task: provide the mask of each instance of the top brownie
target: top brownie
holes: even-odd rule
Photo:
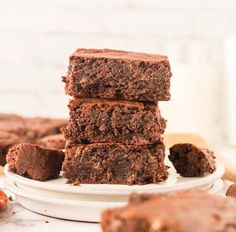
[[[67,94],[77,97],[94,98],[106,98],[156,102],[157,101],[166,101],[170,99],[170,80],[171,74],[170,65],[167,57],[159,55],[139,53],[105,49],[79,49],[71,55],[69,63],[68,74],[62,79],[66,84],[65,89]]]

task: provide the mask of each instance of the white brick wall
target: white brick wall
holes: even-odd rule
[[[225,37],[231,32],[236,19],[236,0],[198,0],[98,0],[0,0],[0,112],[14,112],[29,115],[67,116],[67,103],[68,99],[64,94],[63,85],[60,81],[60,76],[66,73],[68,57],[77,47],[113,48],[165,54],[169,56],[174,74],[172,84],[172,101],[168,103],[162,103],[163,113],[169,120],[168,131],[191,131],[201,133],[209,137],[218,134],[220,129],[218,125],[222,123],[223,116],[219,111],[219,104],[220,86],[223,81],[222,44]]]

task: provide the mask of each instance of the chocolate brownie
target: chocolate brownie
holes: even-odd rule
[[[84,184],[129,184],[127,185],[140,184],[157,183],[163,181],[167,178],[167,171],[163,161],[164,155],[164,144],[142,145],[127,145],[111,143],[77,144],[70,143],[66,145],[65,158],[62,169],[64,177],[71,183],[75,185]]]
[[[68,125],[62,131],[65,136],[65,138],[71,141],[79,143],[114,143],[135,144],[139,145],[156,143],[163,140],[161,136],[164,132],[166,125],[166,121],[162,118],[159,110],[156,104],[152,103],[133,102],[124,100],[84,99],[72,99],[69,104],[70,112],[70,119]]]
[[[236,231],[236,200],[232,198],[228,198],[221,196],[208,194],[208,193],[195,190],[196,191],[191,191],[179,192],[167,195],[150,195],[149,199],[147,194],[143,200],[142,197],[137,201],[139,197],[135,196],[135,202],[131,199],[127,206],[115,209],[108,209],[103,212],[101,221],[101,225],[103,232],[173,232],[220,232],[218,231],[225,232]]]
[[[15,134],[4,131],[0,131],[0,166],[4,166],[6,163],[6,155],[10,147],[14,146],[16,144],[23,142],[23,141],[20,137]]]
[[[50,135],[37,140],[36,143],[37,144],[43,147],[50,148],[60,149],[64,149],[65,148],[66,140],[62,134],[58,134],[54,135]]]
[[[9,149],[7,156],[7,162],[9,165],[9,171],[13,172],[31,179],[37,180],[44,181],[58,177],[61,169],[62,163],[64,159],[64,154],[62,151],[54,149],[49,149],[41,147],[37,145],[33,144],[22,143],[13,147]]]
[[[231,184],[226,193],[226,196],[236,197],[236,184],[232,184],[232,186]]]
[[[198,147],[192,144],[187,143],[183,143],[181,144],[177,144],[171,147],[170,149],[170,153],[169,158],[176,170],[181,176],[186,177],[199,177],[203,176],[208,173],[213,173],[215,169],[215,160],[214,153],[211,151],[207,149]]]
[[[170,65],[167,57],[159,55],[139,53],[124,51],[105,49],[77,49],[70,57],[67,77],[63,77],[63,80],[66,84],[65,89],[66,93],[72,96],[83,98],[106,98],[156,102],[157,101],[166,101],[170,99],[170,82],[171,74]]]
[[[34,142],[38,139],[49,135],[60,134],[60,131],[62,127],[66,125],[67,121],[68,120],[62,119],[47,118],[41,117],[36,117],[32,118],[27,118],[26,121],[26,133],[29,140],[30,141]]]

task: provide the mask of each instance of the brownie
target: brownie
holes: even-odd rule
[[[26,133],[29,140],[30,141],[34,142],[38,139],[49,135],[60,134],[60,132],[61,128],[65,126],[67,122],[67,120],[63,119],[48,118],[40,117],[36,117],[32,118],[27,118],[26,121]]]
[[[23,141],[20,137],[15,134],[4,131],[0,131],[0,166],[4,166],[6,163],[6,155],[10,147],[14,146],[16,144],[23,142]]]
[[[101,225],[103,232],[191,232],[225,232],[236,231],[236,200],[232,198],[228,198],[217,195],[211,195],[205,192],[197,191],[187,191],[174,193],[167,195],[150,195],[150,198],[146,195],[142,200],[142,195],[137,202],[137,196],[134,197],[135,201],[134,203],[131,196],[130,202],[125,207],[114,209],[107,209],[102,214]]]
[[[63,165],[63,176],[71,183],[75,185],[84,184],[129,184],[127,185],[140,184],[157,183],[163,181],[167,178],[167,171],[163,161],[164,155],[164,144],[140,145],[127,145],[112,143],[108,143],[78,144],[68,143],[65,152],[65,159]]]
[[[232,186],[231,184],[226,193],[226,196],[236,197],[236,184],[232,184]]]
[[[171,71],[169,62],[167,57],[159,55],[139,53],[124,51],[105,49],[78,49],[70,56],[67,76],[62,79],[66,83],[65,88],[66,93],[72,96],[83,98],[106,98],[156,102],[157,101],[165,101],[170,100],[170,85]]]
[[[62,134],[58,134],[54,135],[50,135],[37,140],[36,143],[37,144],[43,147],[50,148],[60,149],[64,149],[65,148],[66,140]]]
[[[22,143],[13,147],[9,149],[7,156],[7,162],[9,166],[9,171],[13,172],[31,179],[37,180],[44,181],[58,177],[61,169],[62,163],[64,159],[64,154],[62,151],[54,149],[49,149],[41,147],[37,145],[33,144]]]
[[[186,177],[199,177],[203,176],[208,173],[213,173],[215,169],[215,160],[214,153],[211,151],[207,149],[198,147],[195,145],[187,143],[182,143],[180,144],[176,144],[170,148],[170,153],[169,158],[176,170],[181,176]]]
[[[162,140],[162,135],[164,132],[166,125],[166,121],[162,118],[159,110],[156,104],[152,103],[133,102],[124,100],[84,99],[72,99],[69,104],[70,112],[70,119],[68,124],[62,131],[66,139],[79,143],[112,143],[135,144],[139,145],[156,143]]]

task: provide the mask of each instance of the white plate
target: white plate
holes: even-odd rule
[[[216,170],[211,174],[207,175],[203,177],[193,178],[185,178],[176,173],[172,165],[168,164],[170,166],[168,179],[164,182],[158,184],[136,185],[129,186],[129,185],[100,184],[82,184],[79,186],[74,186],[70,184],[65,184],[67,180],[62,177],[44,182],[29,179],[13,173],[9,172],[7,164],[4,168],[5,175],[14,182],[18,184],[30,187],[48,191],[60,193],[79,194],[102,196],[112,195],[117,196],[128,196],[132,192],[139,192],[137,193],[150,192],[163,193],[183,190],[193,188],[208,189],[210,184],[211,184],[222,177],[224,173],[224,168],[221,163],[217,162],[216,165]]]
[[[34,194],[21,189],[12,182],[8,180],[7,188],[10,192],[14,194],[19,204],[28,209],[34,212],[44,215],[63,219],[80,221],[93,222],[100,222],[101,213],[104,209],[108,208],[112,208],[124,206],[127,202],[103,202],[87,201],[83,201],[63,199],[59,199],[51,197]],[[215,182],[210,190],[210,193],[215,193],[221,190],[223,185],[222,179]]]

